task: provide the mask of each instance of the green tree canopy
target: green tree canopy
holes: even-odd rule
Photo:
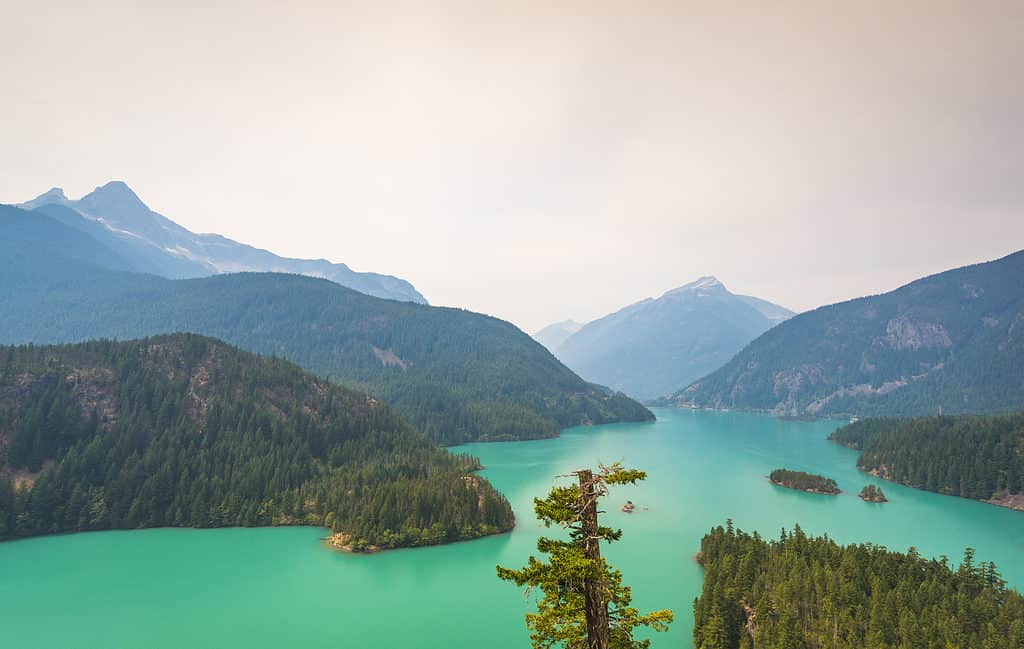
[[[568,530],[569,540],[541,537],[537,544],[538,551],[549,556],[547,561],[531,556],[526,566],[517,570],[497,566],[497,574],[501,579],[542,591],[535,613],[526,614],[526,622],[534,649],[563,646],[569,649],[642,649],[650,645],[650,639],[637,640],[633,633],[641,626],[664,632],[673,619],[671,610],[661,610],[643,614],[631,605],[632,593],[629,586],[624,585],[621,572],[611,567],[600,555],[600,541],[611,542],[621,539],[622,531],[599,525],[597,504],[608,492],[609,485],[633,484],[646,478],[644,472],[615,465],[594,472],[584,469],[572,473],[579,484],[553,487],[546,498],[534,500],[536,516],[548,527],[558,525]]]

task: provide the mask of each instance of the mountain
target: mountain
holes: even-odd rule
[[[262,273],[225,274],[191,280],[173,280],[123,270],[103,261],[104,246],[86,234],[37,213],[7,207],[0,210],[0,342],[46,344],[105,338],[130,339],[185,330],[215,337],[250,351],[287,358],[308,370],[380,397],[432,438],[443,443],[555,436],[560,428],[581,424],[651,420],[654,416],[637,402],[584,382],[535,341],[508,322],[472,312],[376,298],[324,280],[297,275]],[[76,258],[66,254],[75,240]]]
[[[738,298],[759,312],[769,320],[773,326],[793,317],[794,313],[788,309],[759,298],[750,296],[737,295]]]
[[[784,308],[762,300],[733,294],[716,278],[708,276],[665,293],[660,298],[643,300],[585,325],[554,349],[556,356],[583,377],[641,399],[648,399],[672,393],[723,364],[749,342],[792,313]]]
[[[566,339],[580,330],[585,325],[570,319],[549,325],[534,333],[532,337],[547,348],[550,351],[554,352]]]
[[[347,265],[322,260],[307,260],[284,258],[267,251],[239,243],[217,234],[195,234],[152,210],[122,181],[111,181],[78,200],[69,200],[61,188],[54,188],[18,207],[39,212],[88,233],[131,262],[134,270],[174,278],[196,278],[221,273],[250,271],[294,273],[327,279],[367,294],[388,299],[425,303],[425,298],[407,281],[391,276],[350,270]]]
[[[1024,250],[998,260],[960,268],[923,278],[890,292],[822,307],[792,318],[760,336],[727,364],[668,399],[681,406],[753,409],[788,415],[924,415],[938,412],[983,414],[1024,410],[1024,272]]]
[[[40,217],[34,213],[0,204],[0,232],[3,236],[0,244],[5,255],[5,269],[8,275],[1,280],[10,285],[46,279],[54,270],[59,277],[67,274],[61,267],[79,263],[115,270],[133,270],[137,267],[106,244],[54,219]],[[46,259],[52,255],[60,263],[48,264]]]
[[[0,348],[0,540],[59,532],[168,526],[211,527],[297,524],[328,527],[348,538],[354,547],[420,545],[471,538],[510,529],[514,522],[508,503],[483,479],[469,475],[480,463],[442,451],[375,399],[316,378],[284,360],[258,357],[209,338],[180,334],[128,342],[96,341],[69,346]]]
[[[67,206],[71,202],[65,194],[62,188],[55,187],[32,199],[16,206],[26,210],[30,210],[49,205]]]

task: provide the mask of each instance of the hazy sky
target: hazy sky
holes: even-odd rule
[[[325,258],[410,279],[434,304],[457,305],[506,318],[529,330],[563,318],[589,319],[709,273],[736,291],[756,295],[798,310],[891,288],[924,274],[1024,249],[1024,3],[1019,0],[795,2],[393,2],[49,2],[0,0],[0,202],[20,202],[57,184],[76,198],[110,179],[125,179],[152,208],[195,231],[216,232],[290,256]]]

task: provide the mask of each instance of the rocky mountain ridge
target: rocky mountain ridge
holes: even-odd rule
[[[36,210],[95,237],[133,264],[133,270],[152,273],[175,279],[202,277],[230,272],[283,272],[323,278],[372,296],[426,304],[426,300],[409,282],[390,275],[354,271],[345,264],[322,260],[284,258],[271,252],[240,243],[218,234],[196,234],[149,208],[129,186],[121,181],[110,181],[77,200],[69,200],[61,188],[55,187],[35,198],[17,206],[27,210]]]
[[[958,268],[926,277],[887,293],[830,305],[797,316],[763,334],[723,367],[664,400],[679,406],[752,409],[792,416],[871,415],[920,415],[938,412],[995,413],[1024,409],[1024,302],[1024,250],[994,261]]]

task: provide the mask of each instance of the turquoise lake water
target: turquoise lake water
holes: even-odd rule
[[[691,647],[692,601],[700,593],[701,570],[693,560],[701,535],[730,516],[740,528],[772,536],[798,522],[808,533],[826,533],[841,542],[870,541],[903,551],[913,544],[926,556],[947,555],[958,561],[966,545],[977,549],[978,560],[995,561],[1010,584],[1024,589],[1024,514],[962,499],[912,490],[864,476],[855,469],[856,453],[824,440],[838,422],[785,422],[761,415],[657,409],[658,422],[569,429],[555,440],[473,445],[458,448],[480,456],[488,478],[508,496],[520,520],[514,533],[467,543],[360,556],[332,552],[321,545],[322,530],[304,528],[193,530],[170,529],[79,534],[0,544],[0,647],[73,649],[445,647],[455,649],[528,647],[523,617],[529,606],[520,590],[495,578],[494,565],[518,566],[527,560],[542,529],[532,517],[532,497],[546,493],[555,476],[579,467],[622,460],[651,474],[642,486],[615,489],[607,502],[607,520],[625,530],[623,541],[606,549],[606,555],[624,574],[641,608],[674,608],[677,618],[670,633],[657,635],[654,647]],[[764,476],[778,466],[820,473],[835,478],[844,493],[837,497],[811,495],[772,486]],[[855,494],[869,481],[881,485],[891,502],[879,505],[862,502]],[[628,498],[639,506],[633,515],[617,509]]]

